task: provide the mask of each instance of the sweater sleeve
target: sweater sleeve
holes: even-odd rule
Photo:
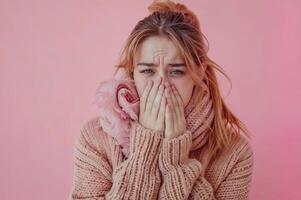
[[[201,175],[202,166],[201,162],[195,159],[189,158],[189,153],[192,143],[192,136],[190,131],[186,131],[184,134],[176,138],[170,140],[164,139],[162,145],[162,150],[159,155],[159,167],[163,176],[162,181],[162,185],[159,192],[159,199],[180,199],[225,200],[233,200],[248,199],[249,188],[251,180],[252,170],[252,153],[237,162],[229,174],[214,192],[213,188],[203,175]]]
[[[158,164],[158,153],[163,137],[163,131],[157,131],[146,128],[138,122],[133,122],[130,131],[130,152],[129,157],[120,164],[113,171],[104,152],[98,153],[90,146],[84,138],[85,134],[81,134],[75,148],[75,165],[74,184],[68,199],[72,200],[79,199],[91,200],[110,199],[156,199],[159,190],[161,179]]]

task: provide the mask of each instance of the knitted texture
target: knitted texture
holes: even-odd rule
[[[74,153],[74,178],[72,188],[68,196],[68,200],[83,199],[141,199],[145,200],[152,199],[218,199],[231,200],[248,199],[251,184],[253,165],[253,152],[250,143],[243,137],[230,149],[224,151],[211,162],[207,159],[208,149],[206,145],[214,117],[214,111],[208,87],[204,84],[201,101],[197,105],[193,105],[191,100],[184,110],[187,128],[183,134],[175,138],[170,139],[164,138],[164,132],[146,128],[137,121],[130,121],[129,154],[125,156],[122,146],[116,137],[105,131],[101,125],[100,116],[94,117],[83,124],[75,144]]]
[[[130,153],[128,158],[125,157],[120,146],[115,138],[111,136],[102,129],[99,122],[99,116],[87,120],[82,126],[74,147],[74,173],[73,184],[68,196],[68,200],[83,199],[89,200],[96,199],[189,199],[216,199],[231,200],[248,199],[251,184],[253,167],[253,150],[248,140],[241,136],[240,140],[229,150],[221,152],[213,161],[209,163],[207,158],[208,150],[206,143],[208,133],[204,127],[203,122],[199,117],[204,117],[199,111],[206,112],[202,108],[202,103],[195,107],[188,106],[184,113],[189,127],[186,132],[179,136],[170,140],[163,137],[163,132],[146,128],[136,121],[131,122],[130,135]],[[209,112],[204,116],[210,116]]]
[[[130,121],[137,121],[139,114],[139,105],[140,101],[138,93],[135,86],[135,81],[129,77],[123,68],[119,68],[113,79],[105,81],[99,83],[94,101],[97,105],[99,109],[101,127],[105,132],[116,139],[118,143],[122,148],[124,155],[128,158],[129,151],[130,135],[129,137]],[[206,142],[206,138],[208,135],[209,128],[212,124],[215,112],[213,106],[208,86],[203,82],[201,94],[203,96],[196,106],[191,99],[184,109],[184,113],[187,124],[186,128],[192,132],[192,145],[191,150],[196,150]],[[193,90],[193,96],[195,96],[195,90]]]

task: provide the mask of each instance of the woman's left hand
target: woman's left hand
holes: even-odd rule
[[[167,99],[167,103],[165,115],[165,128],[164,137],[170,139],[177,137],[183,134],[186,130],[186,120],[184,114],[184,104],[180,95],[178,91],[175,86],[170,84],[171,83],[166,82],[167,89],[166,87],[165,94]]]

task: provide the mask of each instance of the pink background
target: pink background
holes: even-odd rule
[[[148,14],[147,7],[152,0],[106,1],[81,1],[77,0],[51,1],[26,0],[28,1],[0,0],[0,102],[1,117],[0,131],[1,135],[0,146],[1,163],[0,168],[0,189],[1,199],[66,199],[71,187],[73,172],[73,146],[81,126],[84,122],[97,114],[97,109],[91,102],[96,88],[97,82],[111,77],[112,73],[122,46],[136,22]],[[253,134],[252,143],[254,147],[255,163],[251,199],[263,199],[267,200],[282,199],[301,199],[300,185],[301,177],[301,136],[300,132],[301,126],[301,83],[300,56],[301,20],[300,0],[264,0],[242,1],[234,0],[222,1],[202,0],[182,1],[199,16],[203,32],[209,40],[210,47],[209,56],[223,67],[234,83],[232,90],[225,100],[236,114],[246,123]],[[229,93],[230,86],[226,79],[219,75],[221,88],[225,97]]]

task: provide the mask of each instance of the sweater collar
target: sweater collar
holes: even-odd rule
[[[187,129],[191,131],[192,133],[192,144],[191,151],[197,150],[198,149],[202,147],[208,140],[214,117],[214,110],[212,101],[210,93],[208,88],[205,84],[202,92],[203,94],[201,100],[197,105],[193,105],[192,102],[192,97],[189,102],[185,107],[184,112],[187,125]]]

